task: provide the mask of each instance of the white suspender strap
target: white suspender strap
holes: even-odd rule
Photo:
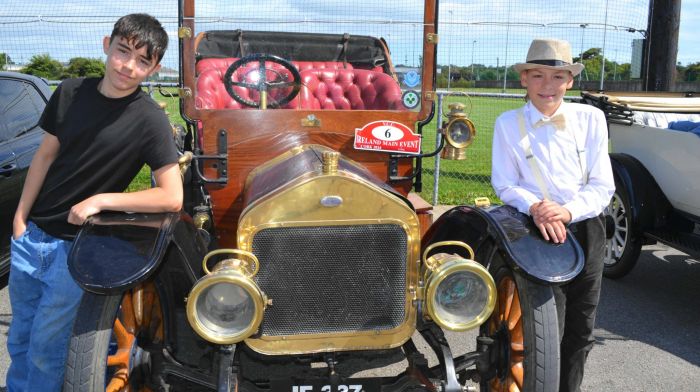
[[[523,109],[518,111],[518,116],[519,128],[522,139],[522,144],[526,159],[528,162],[536,182],[543,196],[547,200],[552,200],[545,184],[541,170],[536,161],[531,148],[531,141],[526,129]]]
[[[586,163],[585,148],[580,149],[579,146],[578,141],[576,137],[576,130],[572,130],[572,135],[574,139],[576,149],[578,156],[579,163],[582,174],[583,182],[584,187],[588,183],[589,177],[589,173],[587,172]]]

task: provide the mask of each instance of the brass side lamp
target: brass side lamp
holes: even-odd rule
[[[447,142],[441,153],[441,158],[452,160],[466,160],[466,148],[473,142],[476,132],[474,123],[469,119],[464,111],[465,105],[461,103],[453,103],[448,106],[450,111],[447,115],[448,119],[442,130],[443,136]]]

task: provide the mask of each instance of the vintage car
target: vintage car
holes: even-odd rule
[[[583,102],[602,108],[608,121],[611,150],[610,155],[615,178],[616,190],[606,214],[608,238],[604,274],[610,278],[618,278],[627,274],[636,264],[642,245],[660,242],[678,249],[694,257],[700,257],[700,157],[700,97],[685,93],[656,93],[608,92],[604,93],[584,93]]]
[[[35,151],[37,150],[44,132],[38,125],[40,117],[52,92],[46,81],[35,76],[12,72],[0,72],[0,281],[5,282],[10,265],[10,237],[12,233],[12,223],[27,172]]]
[[[461,392],[479,385],[483,391],[557,391],[559,375],[559,338],[552,286],[572,279],[582,268],[582,251],[574,240],[554,247],[542,239],[527,218],[507,207],[456,207],[432,222],[432,207],[412,191],[421,189],[421,158],[439,153],[454,157],[469,144],[470,123],[456,105],[436,151],[422,151],[421,132],[435,112],[435,70],[437,43],[437,1],[392,1],[360,8],[356,3],[289,1],[284,4],[252,2],[212,2],[182,0],[179,5],[180,93],[181,113],[188,127],[173,130],[181,150],[186,199],[184,210],[178,214],[101,214],[90,219],[76,237],[68,268],[85,291],[71,339],[64,391],[169,390],[328,392],[430,391]],[[479,327],[472,351],[454,356],[444,331],[462,332]],[[398,373],[353,377],[357,370],[379,367],[395,356],[408,365]],[[432,365],[414,340],[420,334],[439,360]],[[399,75],[391,59],[415,66]]]

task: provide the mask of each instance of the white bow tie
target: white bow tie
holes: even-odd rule
[[[549,124],[553,126],[558,130],[564,130],[566,127],[566,121],[565,116],[561,113],[560,113],[553,116],[548,119],[543,118],[538,121],[534,124],[534,128],[536,128]]]

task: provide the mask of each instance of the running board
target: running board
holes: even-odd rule
[[[696,258],[700,257],[700,234],[665,231],[650,231],[645,233],[646,236],[673,247],[688,254],[693,257]]]

